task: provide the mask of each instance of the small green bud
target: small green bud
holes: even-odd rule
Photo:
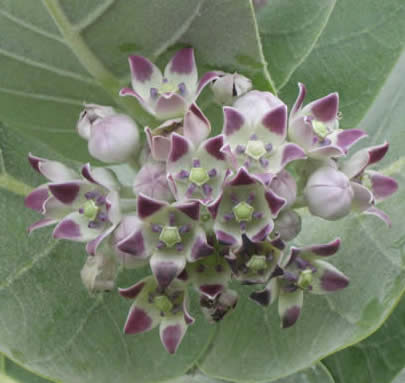
[[[197,168],[191,168],[189,179],[191,182],[199,186],[201,186],[208,182],[210,178],[209,177],[208,172],[203,168],[195,167]]]
[[[251,221],[254,210],[252,206],[247,203],[243,201],[239,203],[233,208],[233,212],[237,221],[239,222],[243,221],[247,221],[247,222]]]
[[[93,200],[89,200],[85,202],[83,206],[83,213],[90,221],[95,220],[98,214],[99,210],[99,209]]]
[[[247,142],[246,150],[246,154],[253,158],[253,159],[258,160],[265,154],[266,154],[266,150],[262,141],[258,140],[251,140]]]
[[[164,295],[159,295],[161,296],[156,296],[153,301],[155,305],[161,312],[166,313],[172,310],[173,306],[172,302],[170,301],[168,297]]]
[[[297,284],[298,286],[303,289],[307,289],[311,284],[313,280],[313,278],[312,271],[308,269],[301,271]]]
[[[164,227],[160,235],[159,239],[166,244],[167,247],[171,247],[181,242],[181,237],[178,228],[175,226],[164,226]]]
[[[263,270],[267,267],[266,258],[264,255],[253,255],[246,265],[248,268],[254,271],[258,271]]]

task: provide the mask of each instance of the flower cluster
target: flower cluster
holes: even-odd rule
[[[162,72],[146,58],[134,55],[129,58],[133,86],[120,91],[121,96],[131,96],[162,125],[144,128],[147,145],[141,146],[137,124],[129,117],[108,106],[86,105],[77,124],[78,134],[87,140],[90,154],[108,165],[94,168],[86,163],[79,172],[60,163],[29,154],[29,163],[48,180],[25,198],[26,206],[42,214],[43,218],[29,227],[29,231],[54,224],[53,237],[86,243],[88,257],[81,274],[85,286],[91,291],[113,289],[119,268],[150,267],[151,275],[127,288],[119,289],[120,295],[133,301],[124,329],[125,333],[134,334],[150,330],[159,325],[162,343],[169,353],[175,353],[189,325],[195,322],[188,309],[189,288],[193,287],[199,296],[201,311],[209,322],[217,322],[234,309],[239,295],[228,286],[231,281],[260,286],[250,299],[264,306],[277,301],[282,327],[292,326],[301,315],[304,293],[327,294],[347,287],[349,279],[326,259],[339,251],[339,237],[328,243],[297,247],[292,243],[301,230],[304,209],[325,220],[341,219],[352,211],[375,215],[390,225],[389,217],[375,206],[398,189],[395,180],[368,168],[384,158],[389,143],[359,150],[347,159],[348,150],[367,133],[357,129],[343,130],[339,128],[339,96],[333,93],[304,105],[306,88],[300,83],[298,97],[289,114],[286,104],[271,92],[253,90],[249,79],[236,73],[208,72],[199,81],[193,49],[186,48],[177,52]],[[211,136],[211,123],[196,104],[197,97],[208,84],[217,103],[222,105],[224,119],[222,133]]]

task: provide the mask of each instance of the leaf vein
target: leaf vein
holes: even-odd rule
[[[107,12],[112,6],[117,1],[115,0],[107,0],[107,1],[99,6],[92,12],[90,13],[78,23],[73,26],[73,27],[76,31],[80,32],[84,30],[90,26]]]

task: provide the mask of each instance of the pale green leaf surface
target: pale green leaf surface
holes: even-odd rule
[[[403,210],[405,194],[405,178],[403,174],[405,167],[403,144],[404,140],[403,125],[404,121],[405,85],[404,80],[405,58],[402,57],[359,126],[367,131],[371,137],[362,144],[373,145],[388,140],[391,144],[391,149],[379,167],[386,167],[393,162],[390,172],[400,182],[399,192],[379,206],[391,216],[394,225],[391,230],[374,217],[352,215],[342,221],[328,222],[305,215],[302,233],[296,242],[301,245],[332,240],[337,236],[342,237],[342,246],[337,256],[331,261],[351,279],[349,287],[343,291],[327,296],[306,296],[301,319],[293,328],[280,330],[277,308],[260,309],[247,299],[248,293],[243,289],[241,302],[233,316],[226,319],[221,323],[213,346],[200,363],[200,367],[206,374],[242,382],[248,379],[261,381],[290,374],[327,355],[361,340],[381,326],[397,302],[405,286],[405,254],[395,247],[395,243],[403,238]],[[231,353],[239,356],[230,360],[226,357]]]
[[[129,83],[128,54],[142,54],[154,60],[163,55],[166,60],[175,48],[184,45],[195,46],[201,72],[207,69],[241,70],[253,76],[257,84],[268,88],[268,78],[258,42],[253,12],[248,1],[238,0],[215,2],[200,0],[183,0],[159,1],[139,0],[135,1],[93,0],[45,0],[32,3],[20,0],[0,0],[0,65],[2,72],[0,78],[0,120],[46,142],[52,147],[75,159],[87,159],[86,143],[77,136],[74,128],[83,102],[118,105],[133,115],[142,123],[151,122],[134,99],[118,97],[118,90]]]
[[[393,381],[392,383],[404,383],[405,381],[405,369],[403,369],[397,376]]]

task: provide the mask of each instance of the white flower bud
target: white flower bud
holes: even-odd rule
[[[312,214],[328,220],[336,220],[345,216],[350,213],[354,193],[349,180],[345,174],[331,167],[326,166],[320,168],[312,174],[308,180],[304,193],[305,198],[309,209]]]
[[[285,209],[293,205],[296,199],[297,191],[297,187],[295,179],[287,171],[283,170],[275,176],[271,182],[270,187],[277,195],[287,200],[287,202],[283,209]]]
[[[95,104],[85,104],[85,108],[80,114],[79,119],[76,126],[78,133],[81,137],[87,140],[90,138],[90,129],[93,124],[102,119],[109,116],[116,114],[114,108],[107,106],[103,106]]]
[[[101,161],[109,163],[117,163],[124,162],[131,158],[136,152],[139,142],[139,133],[136,123],[129,117],[123,114],[114,114],[98,120],[90,126],[90,135],[88,145],[89,152],[92,156]]]
[[[211,88],[214,94],[215,99],[219,104],[230,105],[235,101],[235,99],[241,96],[247,92],[252,88],[252,84],[251,80],[244,76],[237,73],[232,74],[225,74],[216,80],[212,83]]]

